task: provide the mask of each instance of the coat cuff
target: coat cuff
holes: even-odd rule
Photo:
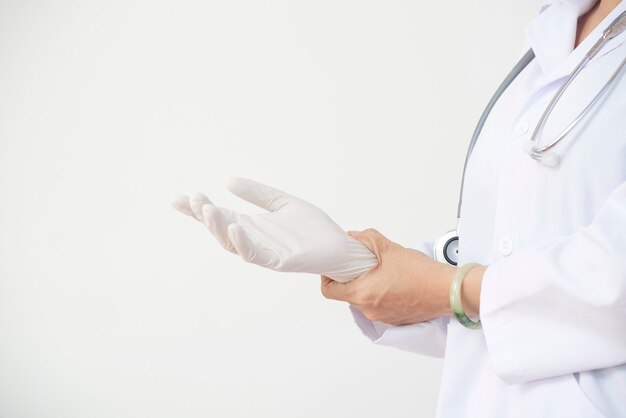
[[[378,345],[388,346],[411,352],[439,358],[444,357],[447,329],[449,318],[438,318],[425,322],[407,325],[395,326],[376,321],[369,320],[359,309],[354,306],[350,305],[350,310],[357,325],[368,339]]]

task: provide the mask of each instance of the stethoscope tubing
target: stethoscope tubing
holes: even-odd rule
[[[602,48],[607,42],[626,30],[626,10],[616,17],[607,28],[600,39],[594,45],[572,72],[558,90],[544,111],[531,137],[530,142],[535,143],[543,128],[548,117],[568,87],[585,66]],[[470,156],[486,121],[493,108],[506,89],[528,65],[535,57],[534,51],[529,49],[510,72],[498,88],[488,103],[479,120],[472,136],[464,162],[457,209],[457,221],[460,217],[466,170]],[[533,147],[530,153],[530,157],[537,160],[541,159],[541,155],[555,146],[566,137],[569,132],[575,127],[606,92],[626,65],[626,56],[621,63],[597,94],[571,123],[553,140],[548,144],[540,148]]]
[[[626,56],[601,89],[568,126],[553,140],[543,147],[538,148],[534,146],[550,114],[568,87],[591,59],[598,53],[607,42],[626,30],[626,11],[615,18],[603,33],[602,37],[597,41],[560,87],[555,94],[544,111],[528,142],[530,146],[527,151],[530,157],[538,161],[542,161],[547,152],[564,139],[608,90],[626,65]],[[449,230],[436,241],[434,251],[435,258],[439,261],[453,265],[457,265],[455,258],[448,254],[448,250],[455,243],[458,258],[458,247],[460,218],[465,181],[465,177],[469,159],[486,121],[496,103],[508,87],[535,57],[534,51],[530,48],[509,73],[491,98],[481,116],[473,133],[466,155],[463,168],[457,210],[457,224],[456,229]]]
[[[460,219],[463,192],[465,180],[465,175],[469,159],[475,145],[482,131],[484,125],[493,108],[501,96],[508,87],[535,57],[534,51],[530,48],[508,74],[489,101],[478,122],[473,133],[466,155],[462,175],[457,212],[457,219]]]
[[[626,29],[626,11],[620,14],[604,32],[602,37],[594,45],[572,72],[551,100],[539,121],[530,139],[531,143],[536,143],[538,137],[542,131],[547,119],[566,90],[582,70],[587,63],[598,53],[607,42]],[[538,148],[533,148],[530,154],[533,159],[541,158],[541,154],[551,149],[564,139],[567,135],[583,118],[595,104],[605,93],[620,73],[626,64],[626,56],[609,79],[604,84],[602,88],[579,114],[557,137],[545,146]]]

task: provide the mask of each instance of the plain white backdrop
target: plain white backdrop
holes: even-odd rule
[[[432,238],[454,226],[461,169],[468,141],[484,105],[522,51],[523,27],[538,13],[539,1],[449,1],[445,2],[337,0],[200,1],[0,0],[0,418],[272,417],[431,417],[435,413],[442,361],[372,345],[353,324],[347,305],[322,299],[318,276],[277,273],[247,264],[221,249],[205,228],[168,207],[173,194],[202,191],[219,204],[246,212],[259,210],[229,194],[224,187],[228,175],[250,177],[314,202],[346,229],[376,228],[405,247]]]

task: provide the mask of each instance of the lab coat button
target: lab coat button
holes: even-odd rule
[[[518,136],[522,136],[526,134],[529,130],[530,124],[529,120],[523,120],[516,124],[513,130],[514,135]]]
[[[511,239],[508,237],[504,236],[500,238],[499,243],[499,250],[502,255],[507,256],[511,254],[512,252],[512,248],[513,244]]]

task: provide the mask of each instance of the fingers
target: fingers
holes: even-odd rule
[[[202,216],[205,225],[214,236],[222,247],[231,252],[236,254],[238,253],[228,236],[228,227],[229,225],[238,221],[240,216],[238,213],[228,209],[218,207],[212,204],[207,204],[202,207]]]
[[[238,177],[230,177],[227,187],[232,193],[245,200],[271,212],[276,211],[282,208],[287,204],[294,199],[294,197],[282,191],[252,180]]]
[[[236,249],[238,253],[244,260],[249,262],[254,259],[256,252],[254,245],[242,227],[236,224],[232,224],[228,229],[227,233],[229,238],[232,242]]]
[[[170,202],[171,206],[178,211],[188,216],[195,218],[193,213],[189,204],[189,197],[185,195],[175,195]]]
[[[193,218],[199,221],[204,223],[202,215],[202,206],[211,202],[207,197],[200,193],[196,193],[191,197],[184,195],[178,195],[173,198],[170,203],[172,207],[180,212]]]
[[[324,297],[335,300],[342,301],[351,301],[355,284],[355,282],[341,283],[333,280],[326,276],[321,275],[321,291]]]
[[[275,266],[278,262],[279,258],[277,253],[263,245],[255,236],[238,224],[245,216],[229,209],[216,207],[204,194],[197,193],[190,197],[183,195],[174,196],[170,204],[177,210],[203,223],[209,230],[221,246],[232,253],[240,255],[246,261],[268,267]],[[268,191],[263,191],[268,196],[272,195]],[[275,191],[274,196],[283,192]]]
[[[194,193],[189,200],[189,204],[192,211],[194,217],[200,222],[205,223],[203,216],[202,209],[204,205],[212,203],[206,196],[200,193]]]
[[[245,261],[266,267],[273,268],[278,260],[275,253],[271,250],[262,245],[259,239],[253,235],[250,231],[246,231],[240,224],[232,224],[228,226],[228,236],[235,248],[237,252]]]

